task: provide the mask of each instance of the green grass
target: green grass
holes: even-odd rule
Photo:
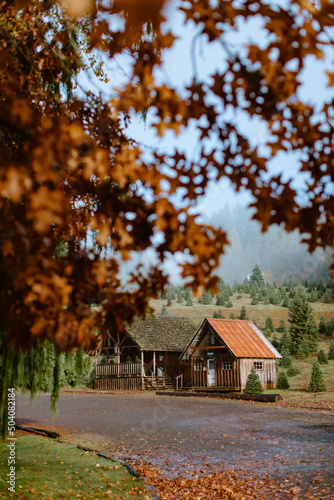
[[[7,476],[9,471],[8,462],[9,449],[6,442],[0,442],[0,461],[2,465],[0,472],[0,498],[39,499],[51,500],[70,499],[92,499],[96,500],[105,499],[150,499],[143,481],[132,476],[126,468],[116,462],[99,457],[93,452],[87,452],[79,449],[75,446],[37,436],[19,435],[16,444],[16,488],[15,493],[8,491]]]

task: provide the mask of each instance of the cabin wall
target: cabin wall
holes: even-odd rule
[[[255,362],[263,362],[263,370],[256,370],[259,376],[262,385],[264,390],[273,389],[276,387],[277,378],[276,371],[276,359],[250,358],[244,358],[240,360],[240,372],[241,388],[244,389],[246,385],[247,378]]]

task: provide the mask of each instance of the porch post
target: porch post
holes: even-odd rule
[[[153,375],[156,375],[156,353],[157,352],[153,351]]]
[[[141,352],[141,372],[142,390],[144,390],[144,352],[143,350],[139,351]]]
[[[117,375],[119,378],[120,370],[120,364],[121,360],[120,353],[120,339],[119,332],[117,332]]]

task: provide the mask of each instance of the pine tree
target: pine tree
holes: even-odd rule
[[[318,332],[321,334],[325,334],[326,332],[326,321],[324,317],[325,316],[322,316],[319,323],[318,328]]]
[[[258,264],[256,264],[253,269],[250,276],[250,282],[251,284],[255,283],[259,284],[263,284],[264,282],[263,274]]]
[[[293,377],[300,373],[300,370],[296,367],[293,365],[288,368],[286,373],[288,377]]]
[[[260,394],[263,392],[263,388],[258,374],[255,370],[253,366],[247,378],[246,385],[244,392],[246,394]]]
[[[160,314],[163,315],[168,315],[169,313],[165,304],[162,306],[162,309]]]
[[[221,309],[218,309],[218,311],[214,311],[213,316],[213,318],[218,318],[222,319],[223,318],[223,314]]]
[[[226,306],[224,307],[229,308],[233,307],[233,303],[229,300],[226,305]]]
[[[280,372],[278,375],[276,387],[277,389],[286,390],[290,388],[290,386],[286,375],[284,372]]]
[[[172,304],[171,297],[168,297],[167,302],[166,306],[167,304],[167,307],[170,307]]]
[[[224,306],[225,303],[223,295],[221,293],[217,296],[216,305],[219,306]]]
[[[312,309],[308,302],[307,297],[301,286],[298,286],[293,302],[289,310],[289,315],[291,343],[291,354],[296,355],[302,341],[306,342],[309,348],[313,350],[316,342],[317,330],[315,323]]]
[[[193,302],[190,295],[189,294],[186,302],[186,306],[193,306]]]
[[[311,379],[308,390],[311,392],[319,392],[326,391],[326,387],[323,379],[323,375],[322,371],[318,362],[315,362],[313,365]]]
[[[270,316],[269,315],[266,319],[265,326],[265,330],[269,330],[267,331],[274,332],[275,330],[275,328],[273,324],[272,320]]]
[[[234,313],[233,312],[229,315],[229,319],[236,319],[236,317]]]
[[[328,291],[326,291],[324,295],[323,302],[324,303],[329,303],[327,304],[331,303],[330,297]]]
[[[298,348],[296,354],[297,359],[301,359],[299,360],[305,359],[309,356],[310,352],[307,342],[303,337],[299,343]]]
[[[324,350],[322,349],[320,349],[318,354],[317,359],[320,365],[324,364],[328,364],[328,359],[326,354]]]
[[[332,341],[329,348],[328,355],[328,360],[330,360],[334,359],[334,341]]]
[[[283,348],[280,352],[282,356],[282,358],[279,362],[279,365],[285,368],[288,368],[292,366],[292,358],[289,352],[286,348]]]
[[[241,311],[239,317],[239,319],[244,320],[247,318],[246,307],[244,306],[242,306]]]

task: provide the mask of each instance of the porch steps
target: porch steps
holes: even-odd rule
[[[145,386],[146,390],[158,390],[156,389],[163,390],[175,390],[175,386],[172,381],[169,377],[165,375],[165,377],[160,376],[146,377],[145,378]]]

